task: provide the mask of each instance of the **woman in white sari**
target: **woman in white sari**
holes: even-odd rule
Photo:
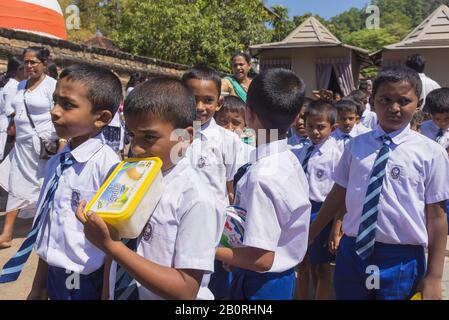
[[[44,176],[45,167],[47,160],[40,158],[40,138],[49,139],[57,139],[56,133],[52,123],[50,114],[53,104],[53,95],[56,85],[56,80],[45,74],[46,63],[50,55],[48,49],[41,47],[31,47],[24,50],[23,57],[25,69],[28,76],[28,80],[21,81],[18,86],[18,90],[11,104],[15,111],[16,139],[15,146],[0,166],[0,184],[8,193],[7,205],[6,209],[7,213],[3,230],[0,236],[0,249],[10,247],[12,238],[15,221],[19,213],[21,218],[34,218],[36,201],[37,202]],[[35,127],[33,127],[27,114],[27,109]]]

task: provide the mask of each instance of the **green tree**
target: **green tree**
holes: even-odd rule
[[[120,18],[110,35],[119,47],[134,54],[149,56],[160,59],[191,65],[199,63],[206,63],[210,66],[222,71],[230,71],[229,59],[232,52],[246,50],[252,44],[262,43],[271,41],[272,34],[265,24],[271,20],[259,0],[238,1],[234,0],[221,1],[217,0],[199,0],[195,1],[175,0],[159,0],[149,1],[129,0],[126,6],[122,6]]]
[[[381,29],[365,29],[349,34],[343,39],[342,39],[345,43],[362,48],[371,52],[374,52],[383,48],[384,46],[398,42],[400,39],[395,36],[390,34],[387,29],[379,28]]]
[[[277,42],[281,41],[287,37],[296,27],[295,22],[290,19],[289,16],[288,9],[280,5],[276,5],[271,8],[280,18],[274,18],[271,23],[274,29],[272,39],[273,42]]]

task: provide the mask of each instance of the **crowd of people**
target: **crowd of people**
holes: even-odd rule
[[[251,300],[330,299],[333,285],[337,299],[409,299],[419,292],[424,299],[440,299],[445,250],[448,233],[447,213],[449,162],[449,88],[441,88],[424,75],[425,59],[418,55],[410,56],[406,65],[382,70],[373,81],[365,81],[347,97],[321,88],[313,92],[313,97],[306,97],[306,85],[299,75],[284,69],[269,69],[250,79],[251,59],[246,53],[236,53],[231,59],[233,75],[222,79],[216,71],[201,65],[187,70],[180,79],[169,77],[148,77],[139,73],[133,74],[125,90],[116,74],[110,70],[86,64],[68,66],[58,75],[50,76],[50,54],[46,48],[32,47],[25,50],[22,57],[11,57],[0,99],[1,148],[0,185],[8,194],[5,222],[0,238],[0,249],[10,248],[16,217],[34,217],[32,229],[16,254],[2,264],[0,284],[17,280],[32,250],[36,251],[39,261],[28,299],[76,300],[101,299],[222,299]],[[138,239],[120,239],[116,231],[92,211],[85,213],[86,201],[90,200],[125,154],[129,157],[159,157],[162,161],[164,192]],[[221,246],[220,241],[230,210],[245,216],[243,242],[235,247]],[[379,286],[370,287],[366,282],[374,265]],[[75,273],[80,277],[80,287],[67,287],[67,279]]]

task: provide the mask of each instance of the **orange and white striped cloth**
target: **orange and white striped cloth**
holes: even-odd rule
[[[46,36],[62,39],[67,39],[67,34],[64,16],[58,1],[54,0],[0,0],[0,28],[6,28],[31,32],[37,33]]]

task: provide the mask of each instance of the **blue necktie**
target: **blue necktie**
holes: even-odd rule
[[[36,241],[41,221],[44,221],[47,215],[52,208],[54,198],[58,185],[59,180],[65,169],[73,165],[75,162],[72,157],[65,159],[66,152],[60,156],[60,163],[56,169],[55,173],[48,185],[47,192],[30,232],[16,254],[5,264],[0,275],[0,283],[7,283],[17,280],[26,262],[30,255]]]
[[[373,253],[375,242],[375,237],[377,226],[378,206],[384,178],[386,173],[385,172],[386,165],[388,161],[390,152],[390,145],[392,142],[391,138],[385,135],[386,136],[381,137],[383,144],[377,157],[373,167],[373,171],[371,175],[370,180],[366,194],[362,215],[355,247],[356,252],[361,259],[365,260]]]
[[[116,276],[114,291],[114,300],[139,300],[139,296],[137,286],[137,284],[135,280],[122,266],[117,263]],[[123,239],[123,241],[130,250],[137,251],[137,239]]]
[[[438,133],[435,140],[438,144],[442,138],[444,134],[443,129],[440,129],[438,132]]]
[[[313,145],[312,145],[307,148],[307,150],[306,155],[302,163],[302,165],[303,169],[306,174],[308,173],[308,164],[314,150],[315,146]]]
[[[346,134],[344,134],[343,137],[343,141],[345,145],[350,141],[351,137],[350,135]]]

